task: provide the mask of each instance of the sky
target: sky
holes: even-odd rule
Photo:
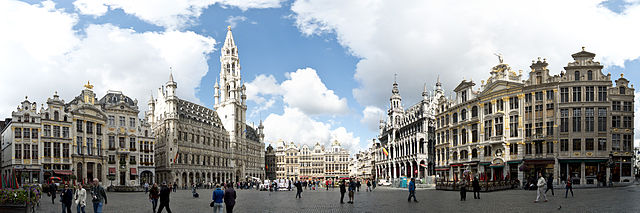
[[[42,104],[56,92],[67,102],[79,94],[88,80],[92,83],[99,99],[109,90],[117,90],[137,100],[141,112],[145,111],[152,92],[167,82],[170,71],[178,85],[177,93],[181,98],[213,108],[213,88],[220,71],[220,50],[228,25],[232,30],[239,52],[242,78],[247,88],[247,122],[257,125],[261,120],[265,126],[265,142],[270,145],[280,140],[311,145],[317,142],[327,145],[336,139],[352,153],[367,148],[378,134],[378,122],[386,113],[395,73],[404,105],[408,107],[420,101],[424,83],[431,89],[439,76],[447,95],[464,79],[478,81],[488,78],[490,69],[499,62],[493,53],[501,53],[506,63],[516,70],[524,70],[525,78],[529,70],[530,61],[538,57],[546,58],[552,74],[559,74],[571,59],[570,55],[586,47],[604,66],[603,73],[611,73],[613,81],[623,73],[635,86],[640,78],[640,27],[640,0],[497,1],[459,1],[454,4],[448,1],[409,0],[405,1],[373,0],[137,0],[14,1],[0,0],[0,88],[4,93],[0,98],[0,116],[8,118],[24,98]],[[639,125],[640,94],[636,92],[635,123]],[[635,145],[640,146],[640,133],[636,128]]]

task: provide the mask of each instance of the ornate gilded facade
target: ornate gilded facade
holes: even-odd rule
[[[453,91],[457,94],[455,99],[440,98],[437,111],[436,150],[436,162],[438,174],[443,180],[458,180],[466,170],[486,180],[518,179],[523,182],[536,180],[538,171],[547,176],[552,175],[555,183],[561,183],[570,178],[574,184],[587,185],[596,185],[610,179],[614,182],[625,182],[631,179],[631,162],[633,138],[633,112],[634,89],[622,75],[612,83],[611,74],[603,75],[601,63],[593,61],[595,54],[583,50],[572,55],[574,61],[568,63],[559,75],[550,75],[546,60],[534,60],[531,65],[528,79],[522,79],[522,71],[515,72],[506,64],[502,62],[491,69],[489,80],[481,84],[479,90],[474,90],[475,82],[463,80]]]

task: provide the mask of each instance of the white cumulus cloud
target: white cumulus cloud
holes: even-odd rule
[[[288,73],[289,79],[282,82],[281,87],[283,91],[283,101],[291,107],[299,108],[306,113],[311,114],[343,114],[349,111],[346,98],[340,98],[332,90],[328,89],[317,74],[315,70],[311,68],[307,68],[303,69],[298,69],[296,72]]]
[[[361,149],[359,144],[360,138],[354,136],[352,132],[348,132],[344,127],[333,127],[332,125],[313,119],[297,108],[284,107],[284,114],[271,114],[264,120],[265,142],[273,144],[282,139],[287,142],[292,141],[297,144],[306,144],[311,146],[318,142],[327,145],[334,140],[338,140],[344,148],[348,149],[352,153]]]
[[[296,72],[284,73],[288,79],[279,84],[273,75],[266,75],[262,74],[257,76],[250,82],[245,84],[247,88],[247,99],[261,105],[265,101],[267,96],[281,97],[286,106],[299,109],[306,114],[312,115],[329,114],[345,114],[349,112],[346,98],[337,96],[333,90],[328,89],[317,74],[315,70],[311,68],[298,69]]]
[[[76,0],[73,5],[83,14],[98,16],[104,15],[107,11],[104,9],[108,6],[111,10],[122,9],[125,13],[133,15],[144,21],[148,22],[155,25],[162,26],[168,29],[180,29],[193,24],[195,20],[202,14],[202,11],[210,6],[218,3],[222,6],[227,6],[236,7],[245,10],[252,8],[278,8],[283,0]]]
[[[77,0],[73,2],[74,7],[82,14],[89,15],[97,16],[98,17],[103,15],[107,12],[109,8],[106,3],[108,1],[104,0]]]
[[[515,70],[522,69],[527,76],[531,60],[538,57],[547,58],[552,74],[558,74],[568,62],[572,61],[570,54],[580,51],[581,46],[586,46],[586,50],[597,54],[596,60],[603,62],[605,66],[617,65],[622,66],[625,60],[633,60],[640,57],[640,44],[637,40],[640,36],[640,28],[634,27],[640,19],[640,4],[628,4],[622,14],[615,13],[601,5],[602,0],[536,1],[529,2],[500,0],[484,1],[466,1],[455,4],[447,1],[413,0],[404,1],[364,0],[343,1],[339,0],[296,0],[291,6],[297,26],[302,33],[309,36],[326,33],[335,34],[340,44],[344,46],[354,55],[361,58],[356,67],[354,77],[360,85],[352,91],[354,96],[361,105],[384,106],[389,96],[394,73],[398,73],[398,81],[403,99],[409,103],[419,100],[424,82],[433,85],[439,73],[446,89],[451,90],[464,78],[479,81],[488,78],[490,69],[499,62],[493,53],[502,52],[505,61]]]
[[[379,128],[379,122],[382,117],[380,117],[385,115],[385,112],[381,109],[377,107],[373,106],[366,106],[363,110],[363,116],[360,122],[364,125],[371,131],[377,132]]]
[[[0,28],[4,30],[0,37],[0,90],[12,92],[0,97],[0,115],[7,117],[23,99],[26,94],[30,100],[42,103],[56,91],[67,101],[78,95],[88,80],[95,86],[94,90],[100,99],[109,89],[122,91],[127,95],[138,100],[141,112],[146,110],[146,103],[152,91],[164,84],[168,79],[169,67],[173,67],[174,77],[178,84],[178,94],[186,99],[199,102],[195,97],[195,89],[200,83],[201,77],[205,75],[208,69],[207,60],[208,56],[214,49],[215,39],[191,32],[181,32],[175,31],[139,33],[131,29],[124,29],[108,24],[86,26],[84,35],[78,35],[73,28],[77,21],[77,17],[45,5],[31,5],[22,2],[2,1],[0,5],[0,20],[16,20],[12,22],[0,22]]]
[[[239,22],[242,22],[247,20],[248,19],[244,16],[229,16],[226,21],[226,23],[228,23],[231,28],[235,28]]]

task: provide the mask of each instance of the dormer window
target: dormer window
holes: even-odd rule
[[[621,87],[619,88],[620,94],[625,94],[626,90],[625,92],[625,87]]]
[[[593,80],[593,73],[590,69],[587,73],[587,80]]]
[[[574,75],[574,79],[575,81],[579,81],[580,79],[580,72],[579,71],[575,71]]]
[[[462,91],[461,98],[462,96],[462,102],[466,102],[467,100],[467,91]]]

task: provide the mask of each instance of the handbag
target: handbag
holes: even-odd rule
[[[210,207],[214,207],[215,203],[213,200],[210,204]]]

